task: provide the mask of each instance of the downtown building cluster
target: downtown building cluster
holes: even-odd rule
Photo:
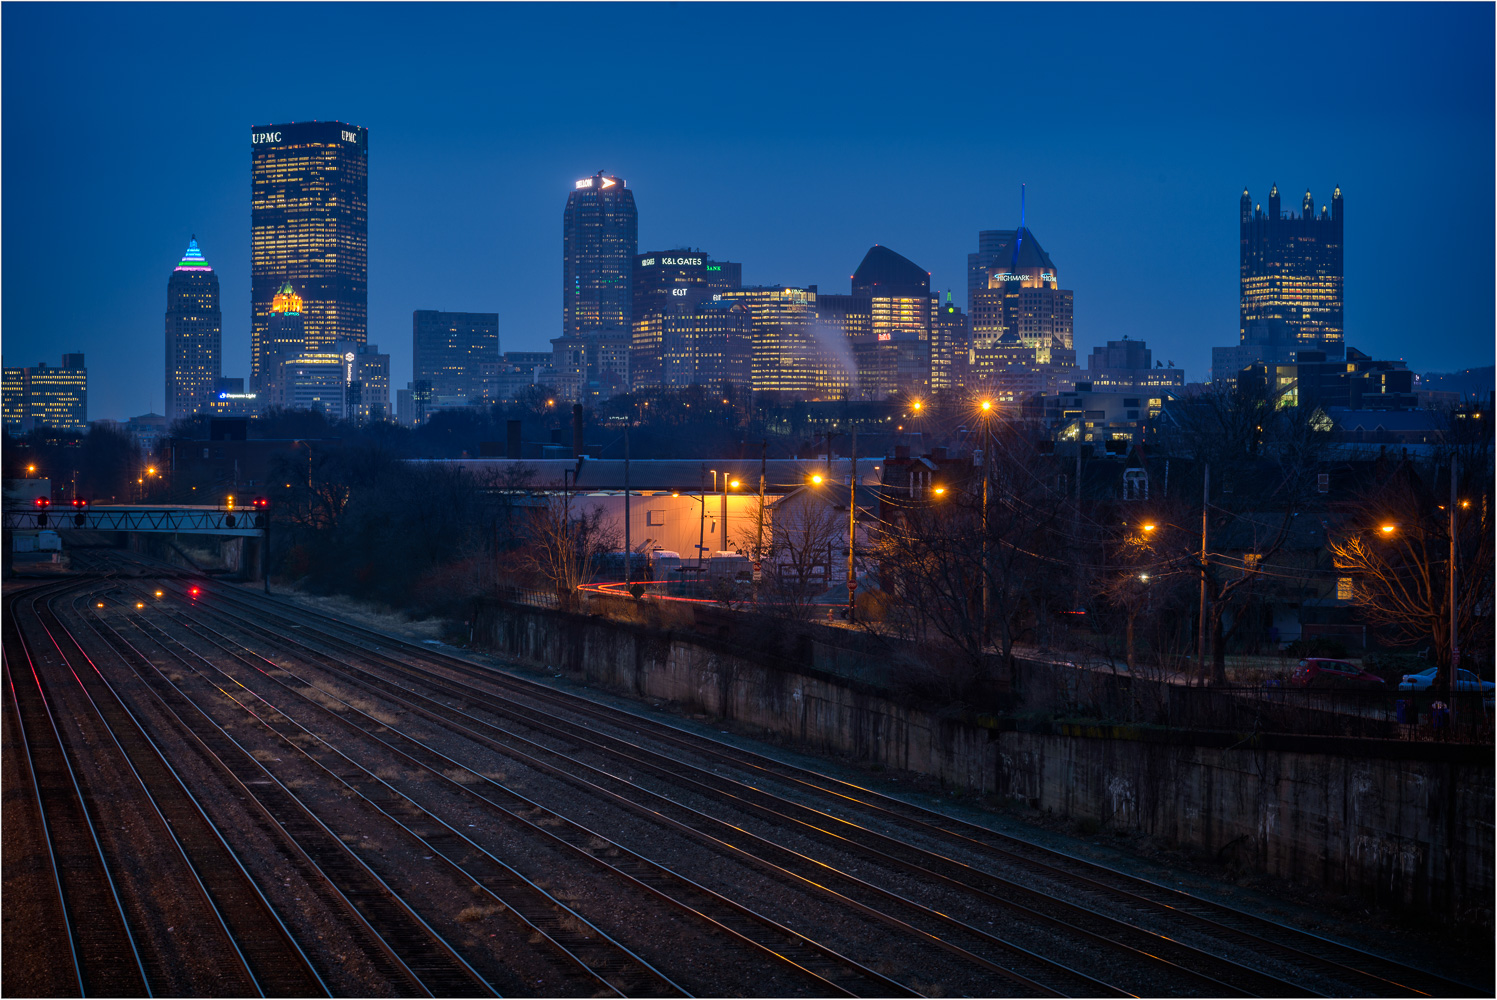
[[[576,181],[562,213],[562,331],[548,352],[500,352],[498,314],[416,311],[413,317],[413,381],[397,394],[400,420],[416,424],[445,409],[516,401],[531,393],[559,402],[595,403],[625,393],[725,385],[785,399],[871,401],[955,391],[979,392],[1006,403],[1074,388],[1087,380],[1076,364],[1072,290],[1062,288],[1056,266],[1029,229],[979,232],[977,251],[968,255],[968,312],[932,288],[929,271],[881,244],[868,249],[844,292],[803,285],[744,285],[742,264],[690,246],[640,251],[638,206],[626,180],[601,172]],[[1165,393],[1183,388],[1183,370],[1151,368],[1145,345],[1124,340],[1100,376],[1111,389],[1149,392],[1156,409]],[[1126,373],[1123,364],[1141,364],[1145,368]]]
[[[887,246],[869,247],[843,291],[807,285],[745,285],[742,264],[691,247],[640,250],[638,205],[626,180],[602,171],[574,182],[562,212],[562,329],[547,351],[502,351],[498,312],[412,311],[412,380],[391,399],[390,358],[367,342],[369,137],[367,129],[334,121],[255,126],[251,131],[251,341],[247,378],[224,377],[219,279],[195,236],[168,279],[165,319],[165,424],[193,415],[255,416],[270,408],[322,410],[329,418],[421,424],[440,411],[544,397],[553,402],[594,404],[627,393],[728,385],[773,400],[882,400],[960,391],[1016,406],[1041,396],[1089,394],[1093,413],[1113,408],[1157,414],[1165,400],[1186,390],[1183,370],[1154,358],[1143,341],[1109,340],[1078,366],[1074,292],[1063,284],[1058,265],[1029,228],[980,231],[967,260],[966,310],[932,288],[930,272]],[[1353,379],[1357,404],[1403,405],[1414,398],[1412,376],[1399,363],[1377,362],[1345,346],[1343,296],[1344,202],[1339,188],[1317,215],[1307,190],[1301,215],[1282,212],[1276,185],[1265,209],[1241,193],[1240,343],[1213,349],[1213,382],[1259,379],[1294,400],[1351,397],[1352,389],[1313,387]],[[42,422],[86,427],[86,370],[75,353],[61,368],[5,369],[5,425],[18,431]],[[1299,393],[1301,367],[1311,388]]]

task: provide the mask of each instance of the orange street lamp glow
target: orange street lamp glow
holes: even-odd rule
[[[152,466],[146,470],[148,476],[155,476],[157,473],[156,467]]]
[[[917,412],[921,410],[923,405],[921,401],[918,400],[913,403],[913,409]]]
[[[740,481],[735,479],[729,483],[730,488],[734,489],[739,488],[741,484]]]
[[[1470,500],[1463,500],[1459,503],[1462,509],[1468,509],[1470,506]]]
[[[986,412],[991,410],[992,404],[990,400],[983,400],[981,403],[981,409]]]
[[[1381,532],[1386,535],[1392,534],[1396,529],[1396,525],[1390,524],[1385,524],[1380,527]]]
[[[813,475],[811,478],[811,482],[816,485],[820,485],[823,481],[823,477],[820,475]]]
[[[155,592],[155,596],[159,598],[163,596],[163,591],[159,590],[158,590],[156,591]]]
[[[1151,532],[1156,529],[1156,525],[1152,523],[1147,523],[1142,526],[1142,530],[1146,532]]]
[[[33,464],[27,466],[27,473],[34,473],[36,470],[36,466]]]
[[[946,491],[945,487],[938,487],[940,486],[934,488],[933,492],[937,495],[943,495]]]

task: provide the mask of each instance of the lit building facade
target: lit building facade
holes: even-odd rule
[[[1334,189],[1329,210],[1323,205],[1317,217],[1311,192],[1306,190],[1299,215],[1283,212],[1276,184],[1270,190],[1268,212],[1254,204],[1246,188],[1240,198],[1240,344],[1285,342],[1294,350],[1323,350],[1332,358],[1344,354],[1343,257],[1343,198],[1339,187]]]
[[[601,173],[577,181],[568,197],[563,222],[563,336],[572,336],[589,329],[630,327],[632,312],[632,269],[638,246],[638,219],[634,198],[625,180]]]
[[[741,287],[741,263],[714,260],[702,250],[680,249],[639,254],[634,258],[632,276],[632,342],[630,368],[631,383],[635,389],[664,385],[664,326],[666,317],[690,315],[702,303],[716,294]]]
[[[753,340],[754,331],[752,313],[746,304],[727,299],[701,301],[690,313],[665,315],[662,321],[662,386],[680,388],[695,384],[716,386],[726,382],[747,389],[752,385]]]
[[[845,399],[857,370],[850,345],[837,329],[822,326],[818,319],[816,287],[756,286],[721,293],[721,300],[742,303],[749,311],[753,324],[751,376],[752,390],[780,392],[808,399]]]
[[[251,138],[251,386],[259,386],[269,366],[263,352],[274,298],[285,283],[290,281],[302,296],[306,350],[325,351],[336,341],[365,343],[367,330],[368,129],[334,121],[255,126]]]
[[[1109,340],[1106,345],[1095,347],[1087,360],[1087,369],[1084,375],[1078,374],[1078,389],[1084,382],[1097,392],[1142,392],[1154,399],[1160,399],[1166,394],[1179,394],[1184,388],[1184,371],[1172,365],[1167,367],[1154,365],[1152,352],[1143,341],[1125,339]],[[1156,402],[1152,407],[1156,414],[1160,403]]]
[[[270,394],[272,383],[281,363],[299,356],[308,350],[305,332],[302,298],[289,280],[280,286],[272,298],[267,328],[260,342],[262,374],[257,382],[252,375],[252,389],[258,393]]]
[[[379,353],[375,345],[343,341],[335,343],[322,351],[306,351],[295,357],[280,362],[272,379],[268,405],[287,409],[320,410],[330,419],[347,419],[362,423],[387,419],[389,414],[389,356]]]
[[[500,349],[497,313],[476,313],[417,310],[413,312],[413,379],[430,381],[433,392],[439,395],[458,395],[477,396],[481,394],[480,366],[500,361]]]
[[[217,416],[256,417],[260,412],[262,395],[258,393],[246,391],[244,378],[234,377],[220,377],[215,382],[214,398],[211,412]]]
[[[966,385],[971,343],[971,328],[969,319],[962,309],[951,301],[951,294],[948,290],[945,303],[938,303],[933,316],[931,340],[931,389],[936,390],[958,389]]]
[[[88,423],[88,375],[83,353],[62,354],[62,367],[51,367],[41,361],[34,367],[5,368],[3,374],[3,421],[6,429],[14,433],[23,433],[37,428],[48,427],[60,430],[86,432]]]
[[[973,346],[992,346],[1000,341],[1017,342],[1035,350],[1038,363],[1065,363],[1050,356],[1055,349],[1074,350],[1073,292],[1059,288],[1057,268],[1030,231],[1024,228],[1011,233],[1004,231],[979,233],[980,248],[986,236],[989,249],[969,256],[969,284],[973,279],[973,268],[985,266],[986,282],[968,293]],[[1001,259],[1001,249],[1006,249],[1009,257]],[[1007,243],[997,237],[1008,237]]]
[[[165,321],[165,418],[170,421],[213,409],[215,382],[222,372],[221,315],[218,277],[206,261],[194,236],[168,281]]]

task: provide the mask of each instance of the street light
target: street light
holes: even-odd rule
[[[1147,533],[1152,532],[1156,529],[1156,525],[1152,523],[1146,523],[1141,526],[1143,531]]]
[[[820,485],[823,481],[823,477],[818,474],[813,474],[810,478],[810,482],[814,485]]]
[[[1393,524],[1383,524],[1380,528],[1381,533],[1386,536],[1392,534],[1397,530],[1397,526]]]

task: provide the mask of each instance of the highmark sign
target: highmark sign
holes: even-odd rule
[[[1056,275],[1051,272],[1043,272],[1038,276],[1005,272],[992,275],[992,280],[1004,282],[1031,280],[1039,280],[1045,282],[1056,282]]]

